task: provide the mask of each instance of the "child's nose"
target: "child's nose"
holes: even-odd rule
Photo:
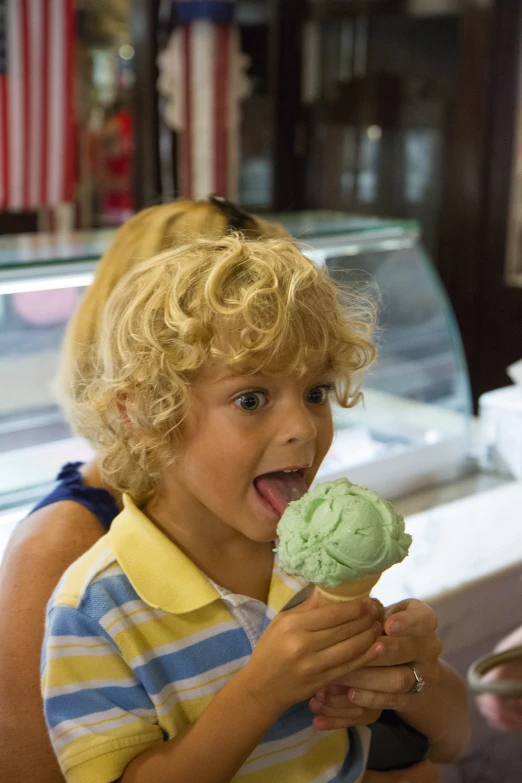
[[[306,443],[311,441],[317,437],[317,428],[315,419],[310,411],[304,405],[296,405],[288,409],[283,413],[280,431],[285,442],[295,442]]]

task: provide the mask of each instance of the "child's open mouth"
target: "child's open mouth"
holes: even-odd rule
[[[289,503],[300,498],[308,491],[308,487],[304,479],[305,467],[301,468],[287,469],[264,474],[259,476],[254,479],[254,485],[262,500],[267,504],[281,517]]]

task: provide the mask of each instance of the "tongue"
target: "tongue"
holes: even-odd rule
[[[270,503],[281,517],[290,502],[301,498],[308,490],[306,483],[299,473],[287,473],[280,472],[263,475],[255,480],[255,485],[258,492],[266,501]]]

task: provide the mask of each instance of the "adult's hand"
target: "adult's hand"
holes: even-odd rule
[[[417,695],[409,693],[415,683],[415,676],[408,663],[413,663],[430,689],[435,688],[440,674],[439,657],[443,648],[437,634],[437,619],[433,609],[416,599],[409,599],[388,607],[385,613],[384,635],[378,639],[385,645],[385,653],[366,667],[354,671],[326,689],[319,692],[310,702],[310,710],[316,714],[313,725],[321,731],[375,722],[382,709],[405,710]]]
[[[426,761],[405,770],[386,772],[367,771],[364,776],[362,783],[438,783],[439,777],[437,768],[430,762]]]
[[[509,732],[522,732],[522,698],[505,698],[488,694],[482,694],[476,697],[477,706],[484,717],[493,728]],[[484,679],[489,680],[497,680],[501,679],[514,680],[522,680],[522,661],[507,664],[492,670]],[[494,652],[502,652],[517,646],[522,646],[522,626],[500,641]]]

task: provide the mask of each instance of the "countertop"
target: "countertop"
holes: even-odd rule
[[[373,593],[386,605],[411,597],[426,601],[437,610],[446,653],[453,653],[483,640],[485,627],[492,634],[505,632],[506,627],[515,626],[520,614],[522,567],[522,538],[521,531],[522,481],[510,481],[485,474],[478,474],[467,479],[406,498],[395,504],[405,514],[406,528],[414,538],[408,559],[383,574]]]

